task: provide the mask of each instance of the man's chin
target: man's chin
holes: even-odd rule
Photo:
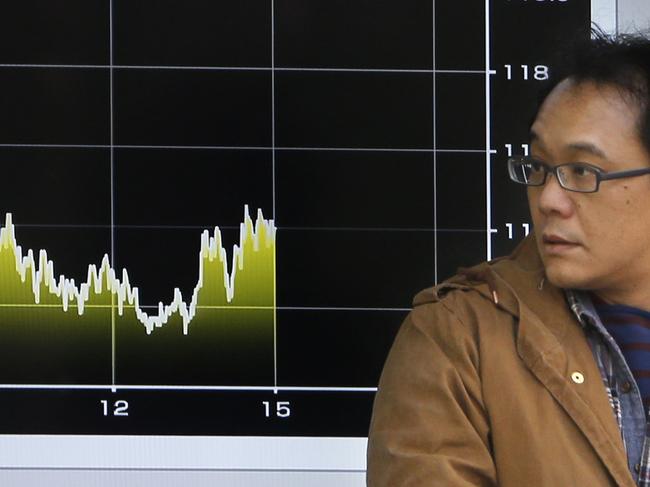
[[[589,287],[589,278],[581,273],[576,267],[561,263],[551,263],[545,266],[546,279],[555,286],[564,289],[584,289]]]

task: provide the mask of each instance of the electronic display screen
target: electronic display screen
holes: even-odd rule
[[[0,23],[0,287],[0,475],[51,475],[54,483],[72,471],[123,473],[136,470],[253,475],[327,473],[295,485],[362,485],[366,437],[374,396],[384,360],[415,293],[453,275],[456,268],[508,253],[530,229],[524,191],[507,180],[506,156],[527,151],[527,131],[539,86],[549,77],[553,52],[577,36],[589,36],[591,3],[578,0],[474,0],[461,2],[338,0],[244,0],[233,2],[198,0],[32,0],[4,5]]]

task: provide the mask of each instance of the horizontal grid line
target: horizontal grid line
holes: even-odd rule
[[[479,153],[483,154],[487,151],[484,149],[449,149],[417,148],[347,148],[325,147],[278,147],[275,149],[282,151],[347,151],[351,152],[358,151],[375,151],[379,152],[383,151],[390,152],[414,152],[431,153],[435,152],[442,153]],[[496,153],[496,150],[491,150],[490,153]]]
[[[18,224],[12,223],[15,228],[27,228],[31,229],[38,228],[68,228],[91,229],[107,229],[111,228],[122,229],[163,230],[212,230],[215,226],[222,230],[232,230],[236,231],[240,230],[240,226],[212,225],[122,225],[118,224],[111,226],[110,224],[100,225],[74,224],[38,224],[22,223]],[[462,228],[409,228],[387,227],[304,227],[294,226],[286,227],[282,226],[275,229],[279,231],[313,231],[344,232],[380,232],[429,233],[437,232],[442,233],[481,233],[485,232],[485,228],[476,229]],[[492,229],[492,233],[498,233],[498,229]]]
[[[0,384],[0,389],[11,390],[28,390],[32,389],[49,390],[133,390],[176,391],[201,391],[244,392],[347,392],[372,393],[377,392],[377,387],[321,387],[299,386],[235,386],[201,385],[142,385],[70,384]]]
[[[102,69],[107,70],[111,69],[124,70],[173,70],[196,71],[226,71],[299,72],[339,72],[362,73],[397,73],[430,74],[434,73],[445,74],[476,74],[485,75],[486,70],[482,69],[432,69],[410,68],[351,68],[329,67],[280,67],[248,66],[207,66],[141,65],[117,65],[87,64],[42,64],[20,63],[0,63],[0,68],[60,69]]]
[[[219,306],[215,305],[196,305],[195,309],[252,310],[274,310],[274,306],[249,306],[223,305]],[[63,303],[52,304],[30,303],[0,303],[0,308],[63,308]],[[141,306],[123,304],[122,306],[115,304],[84,304],[82,308],[97,309],[114,309],[118,308],[129,309],[141,308],[154,309],[152,308],[158,309],[160,307],[156,305]],[[67,305],[67,309],[77,309],[79,306],[73,303]]]
[[[279,146],[274,148],[269,146],[218,146],[196,145],[132,145],[116,144],[112,145],[106,144],[58,144],[14,143],[0,143],[0,148],[51,148],[55,149],[60,148],[65,149],[69,148],[92,149],[139,149],[184,150],[234,150],[271,151],[275,149],[277,151],[330,151],[353,152],[405,152],[428,153],[438,152],[439,153],[477,153],[484,154],[486,149],[442,149],[422,148],[397,148],[375,147],[356,148],[352,147],[283,147]],[[497,153],[497,150],[491,150],[490,153]]]
[[[235,306],[223,305],[219,306],[203,305],[196,305],[196,309],[213,309],[236,310],[274,310],[274,309],[287,311],[324,311],[383,312],[409,312],[412,308],[372,307],[320,307],[280,306],[276,307],[270,306]],[[63,308],[63,303],[51,304],[27,303],[0,303],[0,308]],[[119,308],[120,306],[108,304],[104,305],[84,304],[84,308],[101,309]],[[159,305],[138,305],[137,309],[158,309]],[[128,309],[135,309],[136,305],[125,305],[121,308]],[[78,305],[70,303],[67,309],[77,309]]]

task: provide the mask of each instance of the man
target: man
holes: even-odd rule
[[[610,38],[600,35],[576,54],[576,62],[553,83],[531,126],[531,157],[514,157],[507,162],[511,179],[526,185],[534,231],[510,256],[467,269],[433,289],[424,290],[415,298],[414,307],[398,334],[382,374],[371,425],[368,455],[368,486],[498,486],[503,487],[650,486],[650,445],[648,419],[650,382],[650,41],[640,38]]]

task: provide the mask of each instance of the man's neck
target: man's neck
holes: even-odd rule
[[[619,305],[623,305],[636,308],[650,312],[650,293],[637,291],[631,292],[628,290],[592,290],[591,293],[593,295],[604,304]]]

